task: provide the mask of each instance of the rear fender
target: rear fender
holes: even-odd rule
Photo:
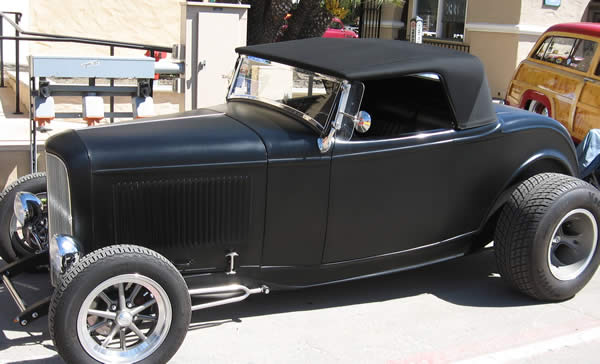
[[[520,166],[510,178],[497,198],[494,204],[486,216],[480,228],[480,231],[486,231],[486,225],[491,222],[494,222],[494,216],[508,200],[520,183],[537,174],[553,172],[578,177],[578,171],[572,168],[567,158],[559,152],[555,150],[543,150],[531,157]]]

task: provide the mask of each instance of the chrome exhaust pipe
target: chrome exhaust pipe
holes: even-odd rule
[[[224,294],[230,294],[239,293],[239,295],[233,297],[200,304],[192,306],[190,310],[194,311],[219,306],[242,301],[251,295],[260,293],[269,294],[270,290],[268,286],[264,285],[260,287],[251,289],[245,286],[237,284],[215,287],[201,288],[189,290],[190,297]]]

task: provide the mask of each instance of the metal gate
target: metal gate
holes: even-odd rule
[[[379,38],[380,34],[380,30],[382,9],[382,0],[361,0],[361,13],[359,25],[359,38]]]

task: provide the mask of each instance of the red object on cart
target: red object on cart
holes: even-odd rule
[[[39,127],[41,127],[45,126],[45,124],[49,123],[55,118],[37,118],[33,119],[39,124]]]
[[[164,59],[167,58],[167,52],[161,51],[155,51],[154,54],[155,61],[157,61],[157,63],[160,59]],[[149,50],[145,52],[145,56],[146,56],[150,57],[150,53],[151,53]],[[159,74],[155,74],[154,77],[155,81],[159,79]]]

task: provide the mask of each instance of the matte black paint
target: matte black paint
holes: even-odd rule
[[[268,156],[268,167],[267,203],[262,265],[320,265],[324,245],[328,203],[330,164],[330,155],[322,155],[317,146],[315,132],[306,125],[279,112],[250,102],[234,102],[229,103],[219,110],[240,121],[260,135],[266,147]]]
[[[387,80],[401,76],[427,72],[439,74],[450,99],[459,129],[475,127],[495,122],[496,118],[491,102],[491,97],[483,65],[476,56],[463,52],[422,44],[417,44],[406,41],[375,39],[348,39],[310,38],[305,39],[241,47],[236,49],[238,53],[262,58],[352,81],[379,80]]]
[[[452,258],[468,252],[476,233],[482,230],[491,214],[502,204],[503,193],[536,166],[567,174],[577,174],[574,147],[565,129],[550,119],[508,107],[496,106],[498,122],[465,130],[440,130],[388,140],[337,142],[330,153],[321,155],[316,144],[317,134],[302,121],[252,102],[232,101],[225,105],[172,116],[167,118],[71,131],[49,138],[46,150],[61,157],[67,165],[71,185],[75,234],[84,244],[87,252],[105,245],[127,242],[145,245],[162,253],[177,264],[191,287],[217,281],[265,283],[277,288],[294,288],[328,283],[406,269]],[[226,253],[231,250],[240,253],[238,275],[225,277]],[[144,227],[131,227],[138,236],[123,238],[127,225],[141,223],[157,235],[144,233]],[[209,239],[194,224],[221,234]],[[203,183],[213,183],[215,193],[208,197]],[[247,230],[234,225],[247,218]],[[229,183],[222,181],[250,181],[250,185]],[[220,217],[209,221],[210,213],[218,213]],[[153,192],[163,197],[153,200]],[[228,236],[229,229],[239,229]]]

